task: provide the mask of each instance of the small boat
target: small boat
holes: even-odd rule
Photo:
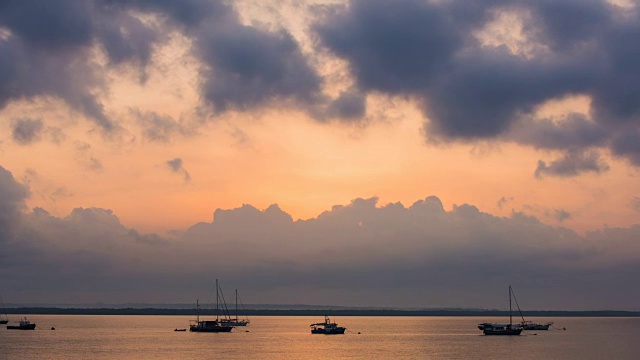
[[[509,324],[483,323],[479,324],[478,328],[483,331],[484,335],[520,335],[523,329],[519,324],[512,324],[512,304],[511,300],[512,296],[512,289],[509,285]]]
[[[36,326],[36,324],[35,323],[31,323],[25,316],[21,321],[20,319],[19,325],[7,325],[7,329],[12,330],[34,330]]]
[[[176,328],[175,330],[174,328],[174,332],[186,332],[186,329],[180,329]]]
[[[310,325],[312,334],[324,334],[328,335],[333,334],[344,334],[346,328],[340,327],[335,323],[330,320],[329,316],[325,315],[325,321],[321,323],[315,323]]]
[[[218,280],[216,278],[216,320],[202,321],[200,320],[199,309],[199,303],[197,299],[197,317],[195,321],[191,319],[189,328],[190,332],[230,332],[234,328],[231,326],[221,324],[218,314],[219,308],[220,292],[218,284]],[[224,319],[228,321],[228,317]]]

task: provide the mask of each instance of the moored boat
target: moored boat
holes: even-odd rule
[[[36,324],[35,323],[31,323],[25,316],[24,318],[20,320],[19,325],[7,325],[7,329],[12,330],[34,330],[36,326]]]
[[[346,328],[338,326],[336,322],[331,322],[329,316],[325,315],[325,321],[321,323],[315,323],[310,325],[312,334],[328,334],[326,335],[335,334],[344,334]]]
[[[197,316],[196,320],[191,320],[190,323],[189,330],[192,332],[231,332],[234,326],[225,325],[221,323],[218,313],[219,309],[220,292],[218,284],[218,280],[216,278],[216,320],[201,321],[199,313],[199,303],[197,299]],[[228,320],[228,317],[224,319],[224,320]]]
[[[519,324],[512,324],[512,304],[511,300],[512,294],[512,289],[509,285],[509,324],[487,323],[482,323],[478,325],[478,328],[483,331],[484,335],[520,335],[523,329]]]
[[[235,318],[224,319],[220,320],[221,325],[226,326],[231,326],[235,327],[240,326],[246,326],[250,323],[249,322],[248,318],[242,319],[241,320],[238,316],[238,292],[236,288],[235,293]],[[243,309],[244,311],[244,306]]]
[[[522,324],[523,330],[549,330],[549,328],[553,323],[554,322],[549,322],[545,324],[541,324],[533,323],[530,321],[523,321]]]

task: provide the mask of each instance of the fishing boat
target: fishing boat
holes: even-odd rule
[[[329,316],[325,315],[325,321],[320,323],[315,323],[310,325],[312,334],[324,334],[328,335],[333,334],[344,334],[346,328],[340,327],[335,323],[330,320]]]
[[[221,320],[220,323],[225,326],[246,326],[250,323],[249,322],[248,318],[243,319],[239,319],[238,314],[238,292],[236,288],[235,293],[235,318],[231,318],[227,320]],[[244,305],[243,307],[242,305],[243,309],[244,311]],[[240,300],[241,304],[243,303]]]
[[[192,332],[230,332],[234,327],[221,324],[219,316],[219,310],[220,296],[221,292],[219,289],[218,281],[216,278],[216,306],[215,310],[216,316],[216,320],[205,320],[201,321],[199,311],[199,302],[197,299],[197,316],[196,320],[191,320],[190,323],[189,330]],[[228,315],[227,317],[223,320],[228,320]]]
[[[9,320],[6,312],[6,308],[5,307],[1,295],[0,297],[0,304],[2,305],[3,313],[4,316],[3,317],[0,313],[0,324],[7,324]]]
[[[19,321],[19,325],[7,325],[7,329],[10,330],[34,330],[36,326],[36,324],[31,322],[25,317]]]
[[[478,328],[483,331],[484,335],[519,335],[524,329],[518,324],[513,324],[512,319],[512,289],[509,285],[509,324],[485,323],[478,324]]]

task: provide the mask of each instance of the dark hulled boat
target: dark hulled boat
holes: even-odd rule
[[[510,285],[509,288],[509,324],[483,323],[478,325],[478,328],[483,331],[484,335],[520,335],[523,329],[520,325],[512,323],[512,304],[511,300],[512,290]]]
[[[36,326],[36,324],[30,322],[26,317],[21,320],[20,319],[19,325],[7,325],[7,329],[12,330],[34,330]]]
[[[220,291],[218,285],[218,281],[216,278],[216,320],[202,321],[200,320],[199,309],[199,303],[197,300],[197,317],[195,321],[190,321],[189,331],[194,332],[207,332],[211,333],[216,332],[231,332],[234,326],[229,326],[221,323],[218,315],[219,305]]]
[[[315,323],[310,325],[312,334],[324,334],[328,335],[335,334],[344,334],[346,328],[340,327],[335,323],[331,321],[329,317],[325,314],[325,321],[321,323]]]

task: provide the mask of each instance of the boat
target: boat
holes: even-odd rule
[[[34,330],[36,326],[36,324],[31,322],[25,317],[19,321],[19,325],[7,325],[7,329],[12,330]]]
[[[197,299],[197,317],[195,321],[191,319],[189,329],[192,332],[230,332],[234,328],[231,326],[221,324],[219,317],[219,308],[220,294],[221,292],[218,285],[218,281],[216,278],[216,320],[205,320],[201,321],[199,311],[199,302]],[[228,320],[227,316],[224,320]]]
[[[531,321],[525,321],[523,320],[522,324],[523,330],[529,330],[527,331],[534,330],[549,330],[549,328],[553,323],[554,322],[550,322],[543,324],[532,323]]]
[[[521,326],[525,331],[542,330],[549,330],[549,328],[553,323],[554,322],[550,322],[543,324],[534,323],[531,321],[526,321],[520,308],[517,299],[512,289],[511,293],[518,309],[518,311],[522,320],[521,322]]]
[[[513,324],[512,319],[512,289],[509,285],[509,324],[487,323],[482,323],[478,325],[478,328],[483,331],[484,335],[520,335],[523,330],[522,326],[518,324]]]
[[[323,334],[327,335],[336,334],[344,334],[346,328],[338,326],[337,323],[331,322],[329,316],[325,315],[325,321],[320,323],[315,323],[310,325],[312,334]]]
[[[174,332],[186,332],[186,329],[181,329],[178,328],[174,329]]]
[[[3,318],[1,314],[0,317],[0,324],[7,324],[9,320],[8,319],[7,312],[6,314],[6,309],[3,302],[1,295],[0,297],[0,304],[2,305],[4,317]]]
[[[235,293],[235,318],[231,318],[227,320],[221,320],[220,323],[225,326],[246,326],[250,323],[249,322],[248,318],[243,319],[239,319],[238,314],[238,292],[236,288]],[[244,306],[243,309],[244,311]]]

